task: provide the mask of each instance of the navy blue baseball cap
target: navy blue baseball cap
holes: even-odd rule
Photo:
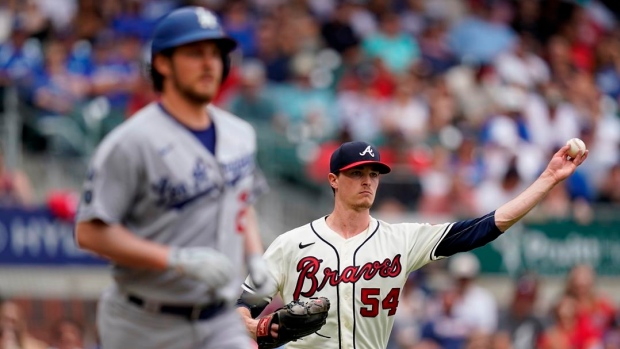
[[[336,173],[359,166],[369,164],[375,165],[375,166],[381,174],[386,174],[390,172],[391,168],[380,160],[380,153],[376,147],[368,143],[360,141],[353,142],[348,142],[344,143],[332,153],[330,161],[330,173]]]

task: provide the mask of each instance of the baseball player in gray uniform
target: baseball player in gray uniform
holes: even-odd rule
[[[235,116],[210,104],[230,67],[229,53],[236,48],[236,42],[225,35],[215,15],[201,7],[185,7],[171,12],[158,23],[153,35],[151,73],[155,88],[161,93],[161,99],[143,108],[107,136],[98,148],[91,161],[77,218],[76,237],[79,246],[111,260],[113,264],[114,285],[102,295],[98,310],[97,323],[103,349],[168,348],[249,348],[252,343],[234,306],[246,265],[255,283],[262,284],[270,275],[263,260],[255,213],[251,205],[266,186],[255,163],[256,142],[253,127]]]
[[[523,217],[557,184],[569,176],[587,158],[587,150],[572,159],[567,158],[568,146],[561,148],[551,159],[546,169],[532,185],[514,199],[492,212],[476,219],[435,225],[412,223],[390,224],[372,217],[369,212],[382,175],[390,172],[390,167],[381,161],[379,151],[372,145],[362,142],[350,142],[341,145],[331,156],[329,182],[335,193],[335,203],[333,213],[278,236],[267,250],[265,256],[277,289],[271,296],[279,293],[285,304],[293,300],[306,300],[311,297],[327,297],[331,304],[326,324],[315,333],[288,343],[286,348],[340,348],[373,349],[386,348],[403,288],[409,273],[432,261],[476,248],[492,241]],[[273,341],[279,328],[270,316],[254,319],[269,302],[269,297],[261,303],[246,300],[248,296],[255,294],[258,288],[249,277],[243,285],[244,292],[238,302],[248,330],[260,343]]]

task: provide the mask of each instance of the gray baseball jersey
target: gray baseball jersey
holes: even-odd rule
[[[373,349],[386,348],[401,294],[409,273],[438,258],[434,252],[441,240],[452,227],[452,223],[435,225],[411,223],[391,224],[372,218],[367,231],[351,238],[346,239],[328,227],[325,216],[308,224],[283,234],[276,238],[265,252],[265,256],[283,301],[287,303],[293,300],[324,296],[331,300],[331,306],[326,325],[316,333],[287,344],[286,348],[344,348]],[[245,282],[253,288],[252,281],[248,278]],[[252,289],[243,285],[244,290],[251,293]]]
[[[248,123],[214,106],[208,106],[208,112],[215,125],[216,139],[215,156],[185,127],[164,111],[158,103],[151,103],[111,133],[101,144],[93,157],[86,181],[77,221],[99,219],[109,224],[120,223],[139,236],[152,241],[171,246],[209,246],[225,253],[241,273],[244,255],[243,246],[243,212],[267,186],[255,163],[256,142],[254,130]],[[163,302],[208,303],[213,301],[213,290],[208,290],[204,284],[172,271],[160,272],[114,266],[114,277],[119,289]],[[239,285],[238,278],[230,283]]]

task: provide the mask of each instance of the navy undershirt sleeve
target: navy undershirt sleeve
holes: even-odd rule
[[[456,222],[451,228],[446,235],[438,245],[435,252],[435,257],[448,257],[460,252],[469,251],[479,247],[483,246],[499,237],[502,233],[495,223],[495,211],[475,219]]]
[[[254,319],[258,317],[269,304],[270,302],[266,300],[258,300],[249,293],[244,290],[242,294],[236,303],[237,307],[244,307],[250,310],[251,315]]]

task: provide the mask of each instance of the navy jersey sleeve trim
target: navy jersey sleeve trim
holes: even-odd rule
[[[455,224],[451,224],[447,226],[441,234],[442,234],[441,238],[439,239],[431,251],[430,256],[430,260],[435,260],[439,259],[439,257],[436,253],[438,247],[443,240],[446,236],[446,235],[450,230],[450,228]]]
[[[449,229],[445,236],[438,245],[435,251],[435,256],[440,257],[448,257],[460,252],[466,252],[485,245],[499,237],[502,233],[495,223],[495,211],[475,219],[456,222]]]

